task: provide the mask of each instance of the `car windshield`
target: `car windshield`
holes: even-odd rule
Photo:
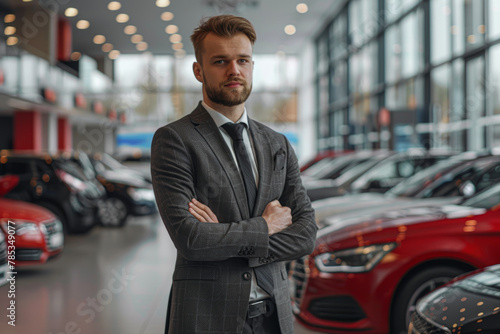
[[[347,184],[353,180],[354,180],[361,176],[366,172],[370,170],[375,166],[379,166],[381,161],[385,160],[389,156],[384,154],[385,155],[378,155],[371,158],[363,162],[359,162],[354,166],[343,171],[337,179],[337,184],[342,185]]]
[[[411,197],[421,190],[424,185],[429,184],[438,178],[444,172],[468,160],[466,158],[459,156],[455,156],[441,161],[434,165],[427,168],[408,178],[389,190],[386,194],[389,196],[398,197]]]
[[[475,207],[479,208],[490,209],[500,204],[500,183],[494,186],[481,192],[467,200],[462,203],[463,206]]]

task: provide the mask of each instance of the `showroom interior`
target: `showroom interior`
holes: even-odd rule
[[[449,293],[434,289],[460,275],[500,263],[500,249],[492,239],[500,233],[500,189],[494,186],[500,181],[500,60],[500,2],[496,0],[161,0],[140,1],[58,0],[0,0],[0,226],[5,252],[0,244],[0,333],[163,333],[173,271],[177,252],[157,210],[150,172],[151,144],[155,130],[192,112],[202,98],[201,85],[193,75],[194,50],[189,36],[202,19],[222,13],[248,17],[256,29],[252,94],[245,105],[250,117],[285,135],[297,155],[304,186],[316,211],[318,234],[313,254],[287,263],[291,300],[297,334],[327,333],[416,334],[432,328],[451,326],[453,333],[500,333],[500,269],[492,269],[472,283],[458,283],[466,291],[486,296],[475,304],[471,316],[426,310],[432,296]],[[8,258],[10,248],[15,250],[16,258]],[[13,319],[9,305],[16,305]],[[485,304],[490,309],[476,311]]]

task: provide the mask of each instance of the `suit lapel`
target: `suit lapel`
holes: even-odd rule
[[[232,155],[215,123],[208,112],[204,109],[200,103],[196,109],[191,113],[190,118],[196,129],[204,139],[213,152],[230,181],[231,186],[239,208],[241,216],[244,218],[248,218],[248,203],[246,197],[246,193],[243,181]]]
[[[270,192],[269,188],[271,184],[273,173],[273,158],[272,145],[265,131],[262,130],[257,123],[250,119],[249,118],[250,131],[254,145],[254,150],[256,154],[259,174],[259,181],[257,199],[254,209],[254,213],[260,214],[265,208],[269,201],[268,195]]]

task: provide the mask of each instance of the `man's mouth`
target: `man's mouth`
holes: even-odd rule
[[[226,87],[233,88],[238,87],[243,85],[243,83],[238,81],[233,81],[229,82],[223,85]]]

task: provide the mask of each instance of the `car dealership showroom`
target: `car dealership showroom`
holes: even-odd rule
[[[119,0],[0,0],[0,334],[143,334],[168,333],[246,333],[256,305],[264,305],[258,316],[277,320],[282,333],[439,334],[500,334],[500,20],[500,0]],[[244,34],[221,37],[196,54],[190,37],[196,27],[209,17],[228,14],[246,18],[253,24],[257,37],[246,53],[222,50],[208,64],[197,60],[220,46],[217,41],[235,41]],[[200,141],[173,131],[187,123],[203,135],[202,111],[216,130],[217,112],[213,104],[249,115],[243,137],[233,138],[225,124]],[[264,246],[237,245],[240,252],[219,254],[231,234],[241,227],[244,242],[252,238],[264,226]],[[279,211],[290,205],[288,225],[275,230],[268,221],[267,190],[280,202]],[[229,105],[214,99],[216,89],[238,93],[248,87],[248,99]],[[244,318],[230,319],[236,302],[227,296],[244,285],[251,294],[237,310]],[[245,154],[254,187],[248,184],[236,142],[244,143],[255,155]],[[210,84],[210,76],[222,73],[238,80]],[[268,292],[260,274],[267,267],[274,290]],[[227,292],[218,291],[215,281],[227,279]],[[308,234],[302,212],[307,212],[314,234]],[[264,156],[263,138],[267,138],[273,155]],[[207,295],[217,297],[218,303],[202,305]],[[177,204],[188,193],[198,198]],[[229,218],[239,205],[239,218]],[[193,321],[181,323],[179,314]],[[294,326],[285,330],[285,320]]]

